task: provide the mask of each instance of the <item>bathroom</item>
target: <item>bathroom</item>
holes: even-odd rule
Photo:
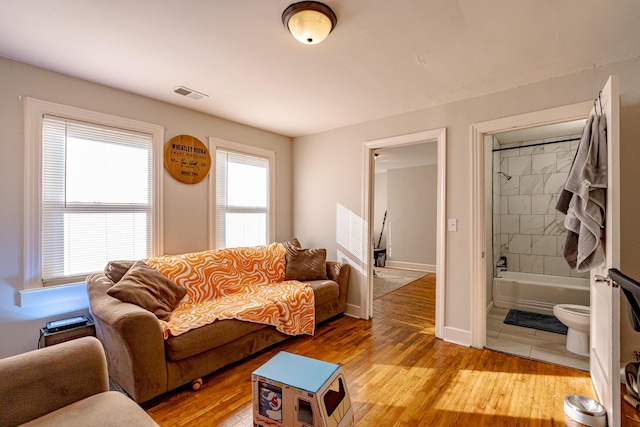
[[[485,139],[485,207],[487,256],[487,348],[584,370],[589,370],[588,352],[566,350],[567,335],[503,323],[511,309],[532,313],[554,315],[554,305],[565,304],[589,306],[589,274],[571,270],[562,255],[566,234],[563,215],[555,210],[558,196],[562,190],[578,146],[585,120],[579,120],[489,135]],[[570,330],[571,342],[579,334]]]

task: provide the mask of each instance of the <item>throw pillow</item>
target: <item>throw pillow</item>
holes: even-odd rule
[[[288,258],[294,251],[294,249],[301,249],[302,247],[300,243],[297,238],[293,238],[292,240],[282,243],[282,244],[286,250],[286,257]]]
[[[326,249],[301,249],[292,247],[288,250],[286,271],[285,276],[285,280],[296,280],[303,281],[327,279],[326,264]]]
[[[129,269],[134,265],[136,261],[126,260],[119,260],[115,261],[109,261],[104,270],[104,274],[114,283],[119,282]]]
[[[173,309],[186,294],[186,289],[179,286],[156,270],[148,266],[142,261],[138,261],[129,269],[119,282],[107,290],[107,294],[122,301],[135,304],[155,314],[158,319],[167,321],[170,317],[170,314]]]

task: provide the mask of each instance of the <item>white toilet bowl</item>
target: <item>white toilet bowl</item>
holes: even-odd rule
[[[589,356],[590,334],[590,307],[586,306],[566,304],[560,304],[553,307],[553,313],[562,323],[568,327],[566,346],[567,350],[573,353],[585,356]]]

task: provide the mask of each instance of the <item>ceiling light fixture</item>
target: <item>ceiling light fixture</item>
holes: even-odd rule
[[[298,41],[304,44],[316,44],[322,42],[336,26],[337,18],[332,9],[326,5],[322,3],[314,1],[304,1],[292,4],[286,8],[282,15],[282,21],[284,25]]]

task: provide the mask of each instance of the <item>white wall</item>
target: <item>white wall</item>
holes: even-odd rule
[[[387,250],[387,258],[390,266],[397,266],[402,267],[403,263],[420,264],[425,268],[435,270],[436,258],[437,184],[437,165],[411,167],[391,169],[387,171],[387,208],[388,212],[387,221],[389,236]]]
[[[351,251],[337,243],[336,209],[346,209],[351,213],[354,223],[363,222],[363,142],[421,131],[447,127],[447,218],[458,218],[458,232],[447,232],[444,329],[458,332],[458,337],[470,338],[471,324],[471,220],[471,194],[472,190],[470,124],[594,99],[610,74],[619,74],[621,90],[621,226],[622,272],[640,279],[640,249],[640,223],[637,219],[640,203],[636,187],[640,177],[640,59],[635,59],[590,69],[501,92],[299,138],[294,139],[294,234],[304,241],[327,248],[329,254],[350,261],[360,269],[353,272],[347,302],[354,308],[360,306],[362,293],[367,283],[363,262],[357,253],[365,243],[366,236],[359,237],[357,231],[352,234]],[[638,334],[630,338],[640,349],[640,339]]]
[[[374,206],[373,243],[375,248],[378,243],[379,239],[380,243],[379,248],[386,248],[387,244],[388,228],[386,223],[383,230],[382,226],[384,217],[388,205],[387,198],[387,171],[379,173],[375,173]],[[380,233],[382,230],[382,239],[380,239]]]
[[[276,240],[285,241],[292,237],[292,184],[291,180],[292,142],[289,138],[135,95],[5,59],[0,57],[0,142],[2,149],[0,162],[0,264],[0,358],[36,348],[39,330],[48,320],[78,313],[86,313],[86,301],[68,301],[64,299],[53,305],[29,308],[20,307],[19,292],[23,285],[23,233],[24,175],[23,98],[27,96],[161,125],[165,127],[165,142],[174,136],[182,134],[192,135],[205,142],[211,136],[276,151]],[[180,253],[207,249],[207,201],[208,193],[207,180],[195,185],[181,184],[164,171],[164,249],[166,253]]]
[[[525,146],[531,142],[514,142],[500,148],[513,148],[499,152],[499,164],[493,164],[494,171],[503,171],[513,177],[509,180],[494,173],[494,189],[499,203],[494,203],[493,214],[500,222],[492,234],[498,243],[494,249],[498,256],[506,256],[508,271],[559,276],[589,278],[589,273],[579,273],[569,267],[562,254],[567,234],[564,224],[565,215],[555,211],[557,199],[563,188],[579,143],[580,134],[569,135],[540,140],[544,142],[566,140],[573,141],[535,147],[515,148],[520,145]]]

